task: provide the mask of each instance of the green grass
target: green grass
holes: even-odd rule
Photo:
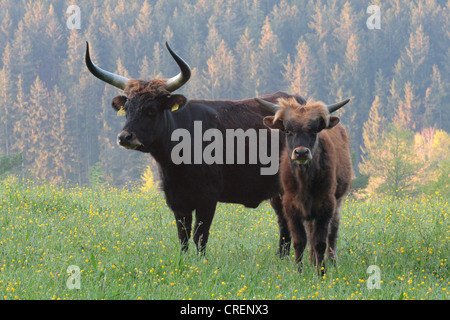
[[[197,257],[192,239],[188,254],[180,254],[174,218],[161,195],[116,189],[95,190],[84,188],[65,188],[28,182],[10,182],[0,182],[0,299],[299,299],[449,299],[449,201],[437,195],[431,197],[399,199],[392,198],[370,199],[365,201],[347,200],[343,206],[338,246],[338,265],[330,268],[324,277],[317,276],[312,265],[306,260],[302,274],[298,273],[292,257],[281,260],[277,257],[278,229],[275,215],[267,201],[254,210],[237,205],[219,204],[212,226],[206,257]],[[381,289],[368,290],[367,283],[371,275],[366,272],[370,265],[379,266],[381,273]],[[67,267],[75,265],[81,269],[80,289],[69,289]]]

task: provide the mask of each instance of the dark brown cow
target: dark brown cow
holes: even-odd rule
[[[281,158],[280,177],[284,191],[283,202],[284,212],[292,238],[296,260],[299,264],[299,271],[301,271],[303,253],[309,237],[311,252],[311,258],[314,262],[319,273],[325,273],[324,255],[328,246],[328,258],[334,262],[336,255],[336,243],[340,217],[340,205],[350,188],[352,176],[352,168],[349,139],[338,117],[329,115],[350,101],[348,100],[328,107],[321,102],[313,102],[309,101],[303,105],[292,99],[278,99],[278,105],[256,98],[259,103],[275,114],[264,119],[266,126],[283,131],[286,137],[286,146]]]

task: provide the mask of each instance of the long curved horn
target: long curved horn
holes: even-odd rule
[[[346,100],[330,105],[327,106],[329,113],[332,113],[336,111],[345,105],[350,101],[350,99],[346,99]]]
[[[181,71],[179,74],[167,80],[166,85],[166,89],[170,92],[172,92],[178,89],[186,83],[189,79],[191,75],[191,70],[188,64],[171,49],[167,42],[166,41],[166,46],[169,52],[172,56],[178,65]]]
[[[278,105],[272,103],[255,97],[254,100],[258,102],[263,108],[270,112],[274,114],[281,109]]]
[[[86,47],[85,62],[87,67],[92,74],[99,79],[120,89],[124,90],[129,79],[125,77],[121,76],[115,74],[102,69],[97,66],[91,61],[89,51],[89,45],[86,40]]]

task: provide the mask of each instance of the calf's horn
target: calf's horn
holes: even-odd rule
[[[277,105],[272,103],[258,98],[254,98],[254,100],[258,102],[263,108],[274,114],[281,108]],[[346,100],[330,105],[327,106],[329,113],[332,113],[343,107],[345,105],[350,101],[350,99],[346,99]]]
[[[281,109],[278,105],[272,103],[255,97],[254,100],[258,102],[263,108],[270,112],[274,114]]]
[[[345,105],[351,100],[349,99],[347,99],[340,102],[330,105],[327,106],[329,113],[332,113],[336,111]]]
[[[87,67],[92,74],[99,79],[120,89],[124,90],[129,79],[125,77],[109,72],[100,68],[94,64],[91,60],[89,52],[89,45],[86,41],[86,47],[85,62]]]
[[[167,80],[166,85],[166,89],[170,92],[172,92],[176,90],[185,84],[189,79],[191,75],[191,70],[188,64],[171,49],[167,42],[166,41],[166,46],[169,52],[172,56],[178,65],[180,69],[180,73],[177,75]]]

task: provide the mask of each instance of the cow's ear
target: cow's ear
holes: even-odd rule
[[[116,111],[123,110],[123,108],[127,100],[127,97],[122,95],[120,96],[116,96],[112,101],[112,108]]]
[[[168,97],[168,98],[164,104],[164,108],[167,109],[172,110],[170,111],[174,112],[180,109],[185,105],[187,100],[185,96],[177,94],[176,94]]]
[[[274,124],[273,121],[275,117],[273,116],[266,116],[263,121],[266,126],[272,129],[278,129],[282,131],[286,130],[285,129],[282,120],[279,119],[278,118]]]
[[[330,129],[336,126],[340,121],[339,117],[335,116],[330,116],[329,119],[329,124],[327,128],[328,129]]]

